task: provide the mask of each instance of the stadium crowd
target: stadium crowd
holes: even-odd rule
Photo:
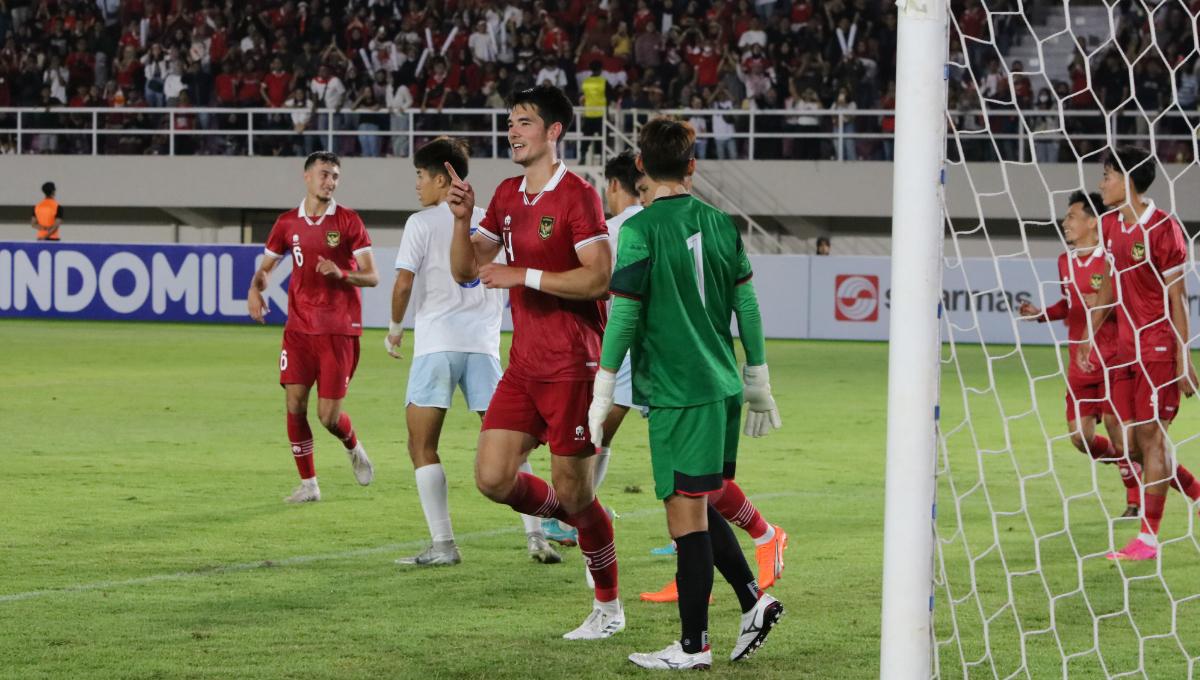
[[[749,110],[782,112],[757,116],[755,158],[830,158],[891,160],[892,144],[881,139],[830,141],[839,124],[827,111],[893,108],[897,10],[881,0],[451,0],[442,4],[413,0],[256,0],[11,0],[0,4],[0,106],[40,107],[44,113],[23,119],[24,129],[92,128],[91,116],[69,111],[81,107],[124,107],[139,112],[99,117],[101,153],[167,153],[167,135],[121,135],[121,130],[247,130],[247,114],[204,112],[205,108],[277,107],[293,111],[253,116],[253,129],[300,133],[255,137],[254,154],[302,154],[326,145],[313,131],[352,131],[337,138],[336,150],[345,155],[408,155],[410,139],[372,134],[395,130],[472,132],[474,154],[491,155],[488,115],[441,115],[446,109],[501,108],[511,92],[550,81],[581,105],[583,80],[592,75],[604,78],[606,110],[730,109],[731,115],[694,115],[700,157],[746,158]],[[1033,81],[1020,62],[1004,56],[1029,30],[1012,0],[954,0],[949,107],[957,130],[1017,134],[1020,124],[1016,110],[1053,113],[1061,99],[1069,110],[1160,109],[1171,101],[1173,69],[1182,110],[1196,109],[1197,73],[1189,16],[1178,6],[1148,14],[1138,2],[1117,4],[1118,38],[1112,49],[1072,64],[1070,82]],[[247,153],[245,135],[177,135],[175,153]],[[24,153],[92,153],[91,135],[33,134],[22,140]],[[963,151],[971,161],[1017,157],[1018,141],[966,137]],[[845,134],[893,132],[893,116],[848,116],[840,122]],[[1070,159],[1070,146],[1048,136],[1036,149],[1039,160]],[[1069,118],[1066,135],[1104,133],[1101,117]],[[1133,66],[1136,92],[1131,100],[1123,57],[1132,62],[1153,41],[1156,49]],[[1058,126],[1055,116],[1033,116],[1034,130]],[[151,113],[156,106],[197,110],[173,116]],[[822,134],[807,138],[771,138],[780,132]],[[1169,133],[1187,125],[1178,117],[1163,123]],[[333,118],[295,109],[335,109]],[[965,114],[988,103],[989,117]],[[15,128],[14,116],[6,116],[0,128]],[[1127,119],[1120,130],[1128,133],[1137,122]],[[11,139],[0,142],[0,151],[12,149]]]
[[[407,128],[465,130],[478,126],[478,117],[433,115],[444,109],[501,107],[510,92],[549,81],[580,102],[580,85],[597,64],[608,85],[608,109],[702,108],[788,110],[793,114],[760,118],[757,132],[829,130],[831,118],[812,113],[828,108],[889,108],[895,67],[896,11],[879,0],[572,0],[474,0],[433,3],[409,1],[214,2],[210,0],[13,0],[0,6],[0,105],[42,107],[49,113],[24,127],[91,127],[90,117],[70,115],[69,108],[101,106],[147,109],[136,115],[104,117],[101,128],[166,128],[168,117],[149,113],[155,107],[196,108],[196,115],[176,115],[175,129],[246,129],[245,114],[205,114],[203,107],[331,108],[339,111],[334,128],[372,132]],[[723,158],[745,156],[745,142],[731,136],[746,129],[746,116],[696,116],[692,123],[713,136],[701,151]],[[766,141],[755,157],[828,157],[834,152],[829,142],[808,139]],[[371,156],[408,153],[408,139],[364,136],[341,137],[339,151]],[[165,137],[103,135],[104,153],[164,153]],[[89,136],[36,135],[29,150],[45,153],[91,153]],[[244,153],[244,138],[184,137],[183,153]],[[324,129],[326,118],[295,112],[255,121],[255,129]],[[279,136],[256,141],[256,153],[302,154],[318,141]],[[882,145],[847,145],[848,157],[883,155]],[[491,141],[477,140],[481,152]]]

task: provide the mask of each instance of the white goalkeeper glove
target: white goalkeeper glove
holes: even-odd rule
[[[613,407],[616,378],[616,374],[602,368],[596,372],[594,383],[593,397],[588,412],[588,424],[591,441],[595,447],[601,447],[604,433],[603,425]]]
[[[751,437],[759,437],[769,434],[772,430],[781,428],[782,424],[781,418],[770,388],[768,367],[764,364],[759,366],[744,365],[743,373],[744,398],[748,406],[744,434]]]
[[[402,343],[404,330],[402,324],[394,322],[390,322],[388,333],[384,339],[385,349],[390,356],[397,359],[404,358],[397,350]]]

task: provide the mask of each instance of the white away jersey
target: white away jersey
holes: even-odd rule
[[[443,203],[414,214],[407,219],[395,265],[396,269],[405,269],[415,274],[411,303],[413,309],[415,326],[414,356],[447,351],[481,353],[499,357],[500,332],[504,301],[502,289],[486,289],[478,280],[468,284],[457,284],[450,271],[450,251],[454,219],[447,203]],[[471,230],[473,234],[485,212],[477,206],[471,219]],[[496,262],[504,262],[502,250]]]
[[[643,209],[641,205],[635,203],[624,210],[620,213],[608,219],[606,223],[609,235],[609,243],[611,247],[613,255],[613,263],[615,268],[619,236],[620,229],[624,222],[634,215],[638,213]]]

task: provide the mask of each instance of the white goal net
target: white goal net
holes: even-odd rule
[[[1105,558],[1139,534],[1140,519],[1122,517],[1128,500],[1117,465],[1097,461],[1073,446],[1064,404],[1070,360],[1066,327],[1059,320],[1043,325],[1021,320],[1013,289],[1024,288],[1032,305],[1044,309],[1064,297],[1055,259],[1069,248],[1060,226],[1073,191],[1097,192],[1106,154],[1119,143],[1149,148],[1158,174],[1147,195],[1189,231],[1184,208],[1196,204],[1200,186],[1197,164],[1197,77],[1200,53],[1197,23],[1200,2],[1024,3],[1018,0],[957,0],[951,4],[948,78],[945,276],[975,301],[1005,297],[1009,337],[998,339],[979,303],[943,316],[940,416],[937,465],[933,607],[933,671],[940,678],[1200,678],[1200,548],[1195,505],[1176,489],[1168,492],[1156,561],[1118,562]],[[1167,451],[1177,463],[1200,470],[1200,402],[1185,398],[1167,436]],[[1186,274],[1189,312],[1195,316],[1200,285],[1193,264],[1194,240],[1188,236]],[[986,253],[983,263],[968,256]]]

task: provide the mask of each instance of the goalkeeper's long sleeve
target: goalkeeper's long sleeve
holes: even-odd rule
[[[751,366],[758,366],[766,363],[764,334],[759,306],[752,282],[748,281],[735,287],[735,302],[734,306],[741,342],[745,351],[747,364]]]
[[[624,297],[616,296],[613,300],[604,335],[601,356],[601,368],[614,372],[619,369],[632,344],[640,315],[642,305],[640,301]]]

